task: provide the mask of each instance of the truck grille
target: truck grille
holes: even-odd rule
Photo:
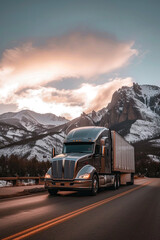
[[[69,160],[65,160],[64,163],[64,167],[63,164],[63,160],[59,160],[57,161],[53,161],[52,164],[53,174],[53,178],[68,179],[73,179],[74,175],[74,173],[75,161]]]
[[[52,166],[53,174],[53,178],[62,178],[62,160],[58,160],[60,161],[53,161]]]
[[[64,169],[64,179],[68,179],[66,178],[70,179],[73,179],[74,175],[74,171],[75,161],[70,161],[66,160],[65,162]]]

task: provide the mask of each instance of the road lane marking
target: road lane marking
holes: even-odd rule
[[[66,214],[50,220],[35,226],[27,229],[23,231],[17,233],[8,237],[1,239],[4,240],[13,240],[11,239],[18,240],[23,239],[39,232],[46,229],[63,222],[68,220],[81,214],[91,210],[97,207],[107,203],[113,200],[123,196],[134,191],[139,189],[149,184],[154,181],[149,181],[139,186],[126,191],[122,193],[120,193],[116,195],[97,202],[79,209]]]

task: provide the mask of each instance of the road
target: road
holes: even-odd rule
[[[160,240],[160,179],[137,179],[134,186],[124,186],[115,191],[113,190],[101,190],[98,195],[93,197],[86,194],[81,194],[73,192],[61,192],[55,197],[49,196],[45,193],[24,197],[20,197],[8,200],[0,200],[0,239],[30,239],[37,240],[41,239],[46,240],[50,239],[55,240],[91,240],[101,239],[116,240]]]

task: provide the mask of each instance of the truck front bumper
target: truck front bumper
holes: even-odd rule
[[[72,180],[58,180],[48,179],[46,180],[45,181],[45,189],[49,189],[66,190],[73,190],[77,191],[84,190],[91,190],[92,186],[92,180],[76,180],[78,179]]]

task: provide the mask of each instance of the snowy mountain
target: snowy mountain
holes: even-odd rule
[[[53,114],[41,114],[33,112],[34,111],[25,110],[20,112],[14,113],[7,113],[0,115],[0,155],[9,155],[14,154],[24,156],[30,159],[36,155],[39,160],[47,157],[47,152],[49,157],[52,147],[50,143],[52,141],[56,145],[58,141],[58,136],[52,137],[53,134],[62,131],[59,127],[64,125],[69,121],[64,118],[58,117]],[[47,141],[47,146],[45,145]]]
[[[160,134],[160,87],[146,85],[140,86],[138,84],[134,84],[133,87],[123,87],[114,93],[112,97],[111,103],[105,108],[97,112],[97,113],[93,111],[89,116],[93,119],[95,125],[105,126],[116,130],[130,142],[135,142],[149,138]]]
[[[66,135],[71,129],[84,126],[104,126],[115,130],[124,137],[128,141],[134,144],[136,148],[139,152],[142,146],[144,152],[146,147],[151,150],[147,154],[150,158],[156,152],[156,156],[160,156],[159,150],[160,132],[160,88],[156,86],[134,84],[133,87],[123,87],[113,94],[111,102],[104,108],[97,112],[93,111],[89,114],[84,113],[78,118],[69,121],[64,118],[58,117],[52,114],[40,114],[30,111],[23,111],[16,113],[7,113],[0,115],[0,155],[9,155],[14,154],[24,156],[30,159],[35,156],[40,160],[51,159],[51,150],[53,146],[56,147],[57,153],[61,152],[63,142]]]
[[[105,108],[96,113],[94,112],[90,115],[96,125],[100,125],[108,127],[115,130],[127,140],[135,146],[136,160],[149,159],[153,161],[158,161],[160,158],[160,109],[160,88],[156,86],[144,85],[140,86],[137,84],[133,84],[133,87],[123,87],[114,93],[112,99],[111,103]]]
[[[89,125],[90,126],[104,126],[113,130],[115,130],[127,140],[135,146],[135,150],[136,154],[143,151],[144,158],[148,157],[154,161],[156,159],[160,159],[160,95],[160,88],[156,86],[144,85],[140,86],[137,84],[133,84],[133,87],[123,87],[114,93],[111,101],[106,108],[104,108],[97,112],[93,111],[89,115],[83,113],[80,118],[75,119],[73,124],[70,123],[69,130],[76,127]]]
[[[36,157],[39,161],[46,160],[50,160],[51,158],[51,154],[53,146],[56,147],[57,154],[58,153],[61,151],[62,147],[62,143],[66,135],[62,132],[60,135],[60,133],[56,134],[55,133],[45,136],[47,135],[40,135],[39,138],[35,137],[28,138],[26,142],[26,140],[17,142],[14,144],[6,145],[6,147],[4,147],[0,148],[0,154],[5,156],[7,155],[9,156],[13,154],[15,155],[22,156],[28,159],[30,159]]]
[[[10,124],[16,127],[20,127],[28,131],[32,131],[30,132],[37,131],[42,131],[42,129],[47,129],[50,125],[51,127],[61,125],[69,121],[62,117],[57,117],[56,115],[48,113],[46,114],[41,114],[28,110],[24,110],[16,113],[11,112],[0,115],[0,123],[5,123]]]

